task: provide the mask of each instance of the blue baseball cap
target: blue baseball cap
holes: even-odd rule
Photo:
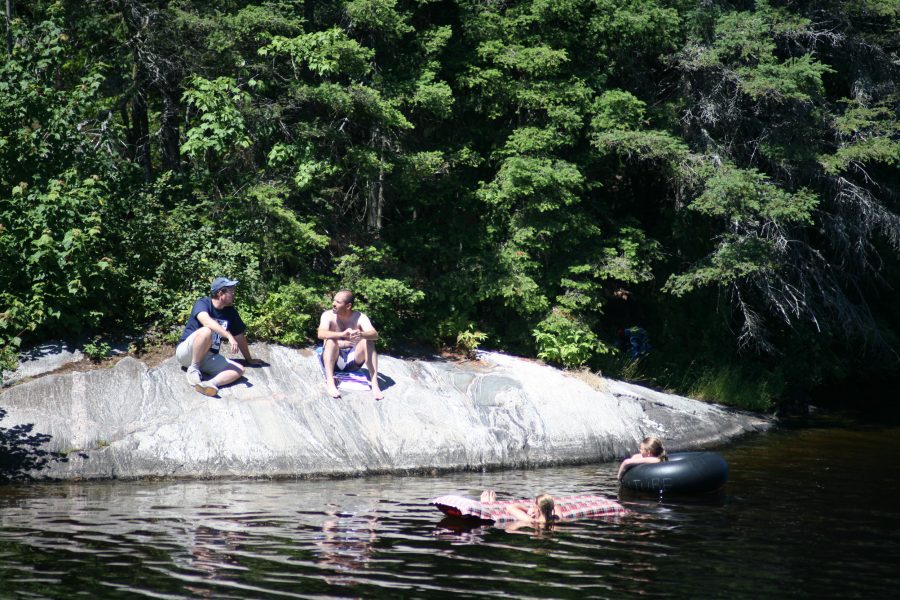
[[[231,287],[235,286],[240,282],[237,280],[231,280],[226,277],[218,277],[213,280],[211,287],[211,294],[216,294],[220,290],[227,287]]]

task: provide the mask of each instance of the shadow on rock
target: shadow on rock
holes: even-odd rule
[[[378,373],[378,381],[380,389],[383,391],[395,385],[396,384],[395,380],[388,376],[382,373]]]
[[[52,439],[52,435],[39,433],[32,434],[33,424],[21,424],[8,428],[0,427],[0,483],[31,479],[30,472],[45,468],[54,462],[67,462],[67,458],[63,454],[46,450],[41,448]],[[7,412],[0,407],[0,422],[4,419]]]
[[[45,358],[58,355],[63,352],[73,353],[78,350],[78,344],[70,341],[63,341],[61,342],[43,344],[30,349],[22,353],[19,357],[19,363],[31,362],[35,362]]]

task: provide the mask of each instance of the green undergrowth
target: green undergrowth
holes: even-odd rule
[[[667,353],[664,349],[658,349],[634,361],[622,352],[616,352],[601,363],[600,372],[604,376],[708,402],[718,403],[735,408],[760,412],[771,412],[776,409],[785,387],[785,379],[776,371],[764,369],[750,360],[720,364],[679,355],[674,352]]]
[[[738,408],[763,412],[768,412],[774,408],[776,399],[784,386],[772,377],[749,374],[733,366],[705,368],[695,375],[695,380],[687,392],[688,396],[696,399],[720,403]]]

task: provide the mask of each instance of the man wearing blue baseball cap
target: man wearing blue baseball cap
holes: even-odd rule
[[[248,365],[259,366],[263,364],[259,359],[252,358],[245,333],[246,327],[234,305],[235,286],[240,282],[223,277],[218,277],[211,283],[210,296],[198,299],[195,303],[176,350],[176,358],[181,365],[187,368],[187,381],[198,391],[208,396],[216,396],[221,386],[234,382],[243,375],[244,366],[233,360],[227,359],[219,353],[222,339],[228,340],[230,353],[234,353],[239,349]],[[210,380],[202,381],[203,374],[210,376]]]

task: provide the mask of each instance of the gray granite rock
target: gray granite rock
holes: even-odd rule
[[[19,357],[19,367],[14,371],[10,372],[4,371],[0,380],[5,385],[10,385],[32,377],[39,376],[57,369],[69,363],[80,361],[83,357],[82,352],[74,346],[61,341],[49,342],[22,352]]]
[[[187,385],[183,371],[172,357],[153,369],[132,358],[124,358],[112,368],[47,375],[6,388],[0,394],[0,406],[9,412],[2,426],[33,422],[34,431],[53,435],[49,448],[69,454],[69,461],[46,468],[40,475],[64,480],[100,478],[353,475],[366,473],[516,467],[617,460],[636,451],[640,438],[653,434],[664,438],[670,450],[706,447],[770,427],[770,419],[611,380],[578,377],[541,364],[497,353],[482,353],[480,362],[462,363],[439,360],[402,360],[382,355],[380,362],[385,400],[378,402],[367,392],[345,392],[339,400],[326,395],[317,361],[311,351],[260,344],[253,351],[270,366],[247,369],[246,378],[220,391],[219,397],[204,397]]]

